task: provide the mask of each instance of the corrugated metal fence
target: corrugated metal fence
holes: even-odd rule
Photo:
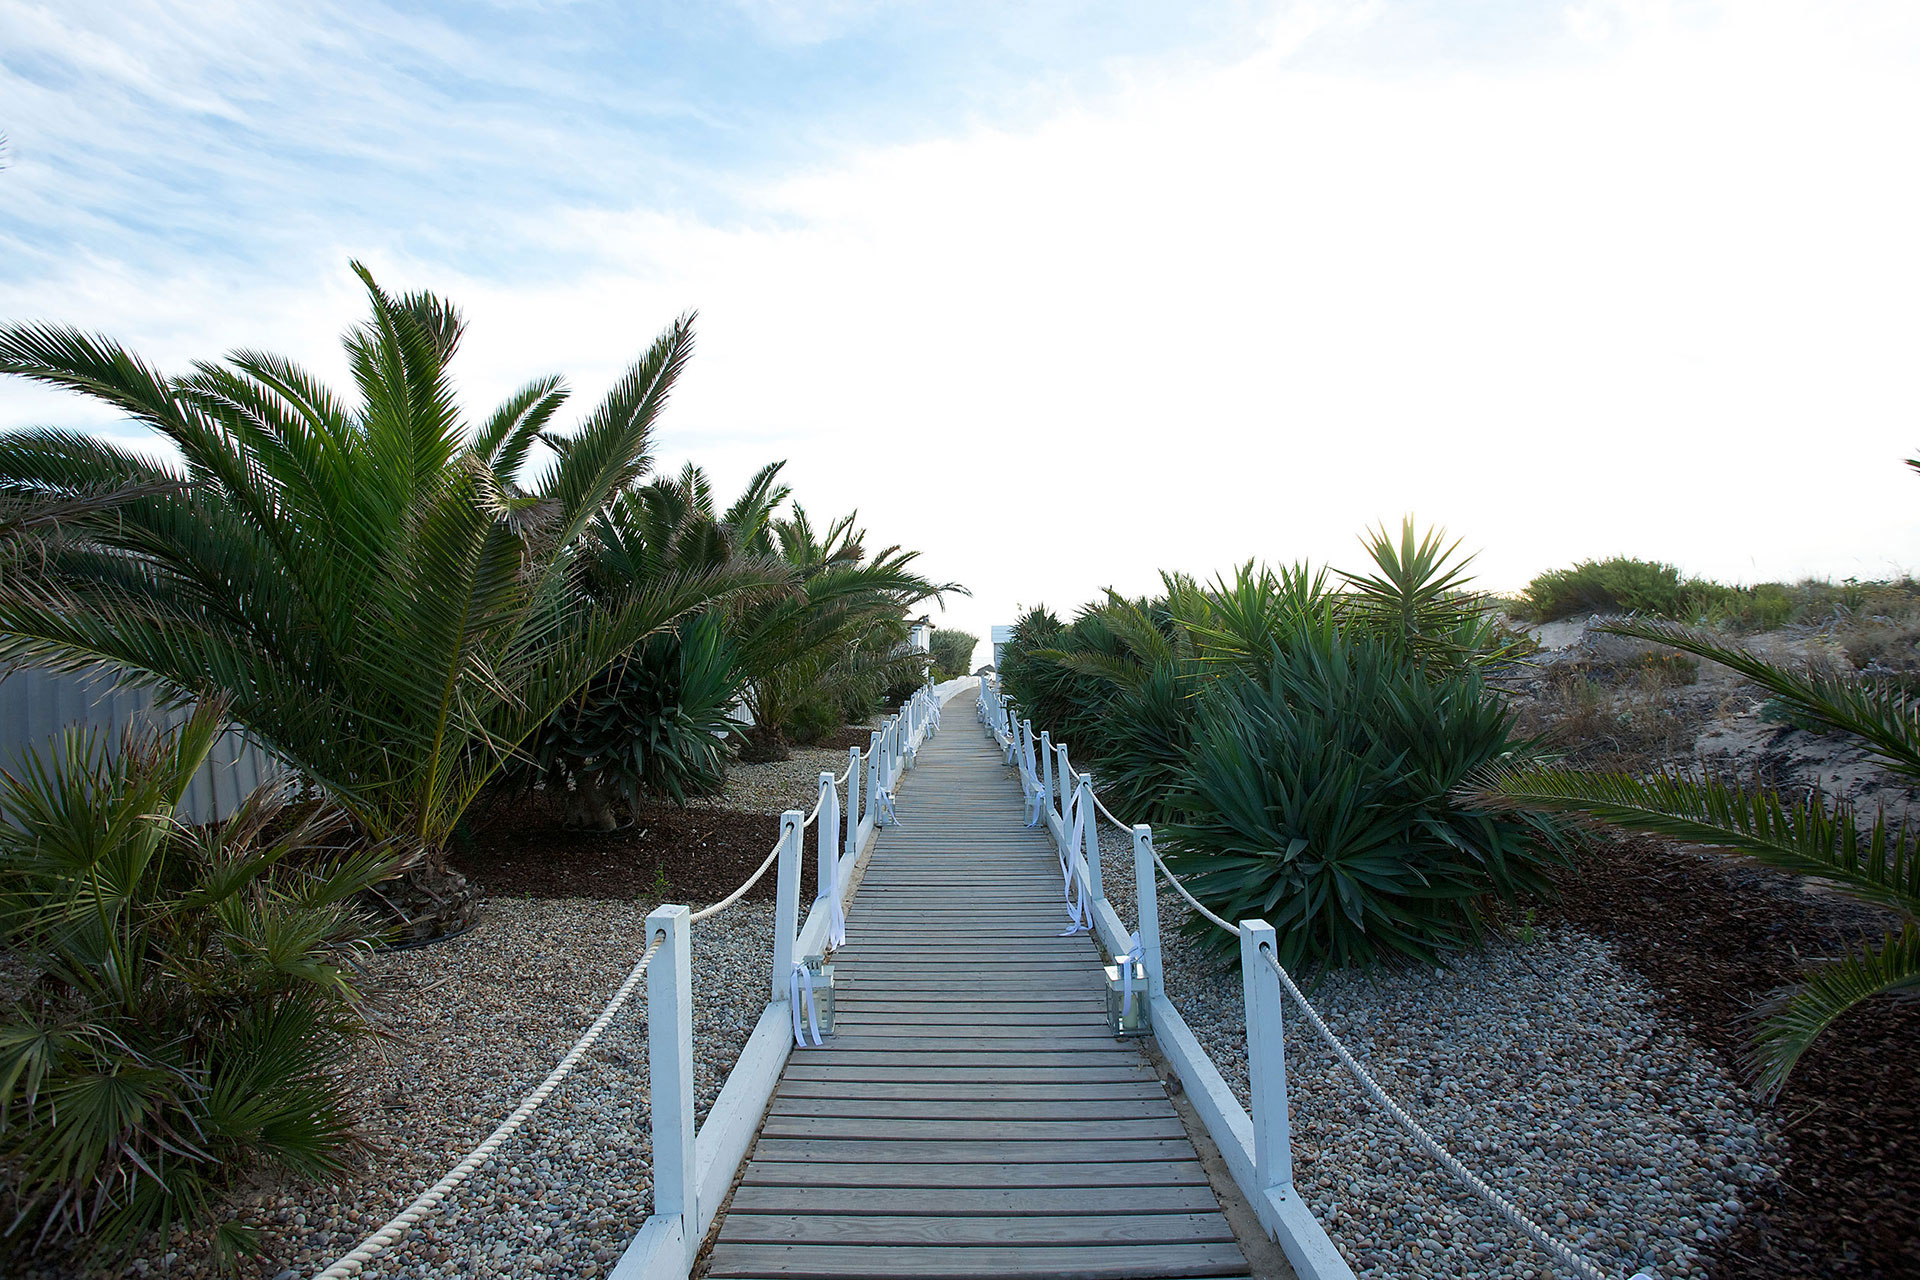
[[[101,667],[98,674],[71,676],[32,668],[0,669],[0,769],[15,770],[25,755],[38,750],[45,758],[49,743],[55,742],[66,729],[77,726],[93,730],[114,745],[129,724],[173,726],[185,719],[185,709],[158,710],[150,690],[115,686],[113,670]],[[216,743],[205,766],[191,784],[184,804],[185,816],[197,823],[213,822],[230,814],[248,793],[281,770],[271,757],[237,731],[229,731]]]

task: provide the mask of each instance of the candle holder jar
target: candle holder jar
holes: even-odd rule
[[[820,953],[803,957],[802,964],[811,976],[814,1018],[821,1036],[833,1034],[835,1009],[834,994],[834,964]],[[806,993],[804,985],[800,991],[803,999]]]
[[[1117,1038],[1151,1035],[1150,999],[1145,966],[1139,961],[1130,962],[1124,957],[1115,957],[1114,963],[1104,967],[1107,983],[1107,1014],[1110,1031]],[[1131,1000],[1128,1000],[1125,968],[1131,964]]]

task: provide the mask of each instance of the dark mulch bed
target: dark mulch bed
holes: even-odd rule
[[[816,748],[844,751],[852,747],[867,748],[870,744],[872,729],[866,726],[846,726],[836,732],[807,745]]]
[[[560,806],[542,790],[523,797],[501,799],[476,816],[471,843],[454,851],[453,863],[488,895],[543,898],[590,898],[685,902],[695,906],[726,897],[760,865],[778,839],[778,816],[717,809],[680,809],[664,804],[643,806],[630,828],[605,834],[568,831],[562,826]],[[814,892],[814,833],[809,830],[802,846],[802,902],[810,901]],[[778,869],[772,869],[745,895],[748,900],[773,900]]]
[[[1759,1197],[1732,1238],[1709,1250],[1714,1280],[1778,1280],[1782,1277],[1914,1277],[1920,1267],[1920,1005],[1880,1000],[1842,1019],[1801,1061],[1771,1109],[1786,1135],[1788,1160],[1781,1182]],[[1771,991],[1791,980],[1805,958],[1837,955],[1852,939],[1882,935],[1887,918],[1783,875],[1722,855],[1693,853],[1646,837],[1604,840],[1561,880],[1562,899],[1546,910],[1609,940],[1700,1038],[1730,1062],[1743,1063],[1753,1012]]]

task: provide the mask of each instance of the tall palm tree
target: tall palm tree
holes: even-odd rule
[[[170,378],[111,340],[59,325],[0,326],[0,370],[93,397],[157,432],[179,449],[181,464],[156,463],[96,437],[49,428],[0,433],[0,500],[32,508],[99,492],[136,491],[110,509],[66,520],[25,572],[0,587],[0,659],[77,670],[105,662],[176,699],[223,697],[233,721],[337,798],[370,835],[405,848],[404,862],[439,867],[446,838],[475,795],[520,740],[593,675],[650,633],[723,599],[734,586],[708,571],[659,574],[610,601],[592,596],[578,543],[603,508],[650,469],[650,431],[694,343],[691,314],[671,323],[570,435],[547,434],[568,393],[557,376],[533,380],[471,429],[456,405],[448,368],[465,326],[457,309],[430,293],[390,296],[357,261],[372,313],[343,337],[358,400],[344,400],[285,357],[244,350]],[[564,441],[553,464],[523,482],[536,442]]]
[[[1783,798],[1773,789],[1744,786],[1734,779],[1669,770],[1649,776],[1538,765],[1497,773],[1482,794],[1490,801],[1527,810],[1583,813],[1615,826],[1681,841],[1721,847],[1779,869],[1827,882],[1849,895],[1892,911],[1900,924],[1880,941],[1810,967],[1799,982],[1776,993],[1755,1033],[1754,1057],[1762,1090],[1776,1094],[1806,1050],[1846,1011],[1882,995],[1920,996],[1920,835],[1878,813],[1868,823],[1852,804],[1816,791],[1802,799]],[[1611,633],[1659,643],[1729,666],[1767,690],[1803,721],[1856,736],[1892,773],[1920,781],[1920,703],[1901,686],[1867,684],[1831,674],[1787,670],[1701,631],[1663,621],[1631,621],[1604,628]]]

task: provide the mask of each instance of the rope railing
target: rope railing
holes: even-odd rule
[[[563,1083],[628,1002],[669,935],[656,931],[646,950],[596,1018],[547,1076],[485,1139],[401,1211],[352,1250],[315,1275],[312,1280],[349,1280],[435,1212],[449,1195],[481,1168],[548,1098]],[[752,874],[725,898],[685,917],[688,926],[711,918],[737,904],[781,858],[791,843],[796,859],[791,872],[797,881],[799,833],[816,823],[832,792],[835,827],[839,823],[838,788],[852,778],[858,761],[880,769],[881,789],[875,798],[886,796],[921,740],[938,726],[939,716],[929,686],[917,692],[904,708],[907,720],[894,715],[877,735],[883,765],[875,765],[875,745],[863,752],[850,748],[848,767],[828,786],[824,772],[813,810],[801,822],[783,828],[782,836]],[[855,812],[850,788],[847,815],[849,846],[858,830],[879,818],[879,806],[874,803],[865,817]],[[830,934],[837,939],[843,930],[837,898],[832,904]],[[836,852],[821,831],[821,844],[828,855]]]
[[[410,1229],[431,1215],[445,1198],[491,1157],[496,1149],[517,1131],[569,1074],[627,1002],[665,940],[663,935],[655,938],[598,1017],[536,1089],[478,1146],[390,1221],[367,1238],[361,1244],[315,1276],[313,1280],[346,1280],[362,1271],[368,1262],[402,1238]]]
[[[1325,1022],[1281,964],[1269,945],[1262,943],[1258,952],[1316,1033],[1352,1075],[1366,1096],[1406,1132],[1416,1146],[1541,1250],[1584,1280],[1612,1280],[1610,1274],[1547,1232],[1449,1152],[1390,1097]],[[1196,914],[1238,939],[1245,931],[1202,904],[1168,866],[1152,842],[1151,827],[1141,828],[1118,819],[1091,788],[1092,775],[1072,768],[1063,745],[1055,744],[1060,757],[1060,795],[1077,837],[1080,795],[1090,796],[1097,811],[1120,829],[1136,831],[1136,849],[1143,845],[1157,871]],[[1023,786],[1034,799],[1034,789],[1045,786],[1031,763],[1033,737],[1030,722],[1015,722],[1010,705],[982,679],[978,717],[1020,767]],[[1251,1027],[1249,1037],[1249,1071],[1254,1069]],[[1638,1272],[1630,1280],[1653,1280],[1646,1272]],[[1051,813],[1051,794],[1045,800]]]

